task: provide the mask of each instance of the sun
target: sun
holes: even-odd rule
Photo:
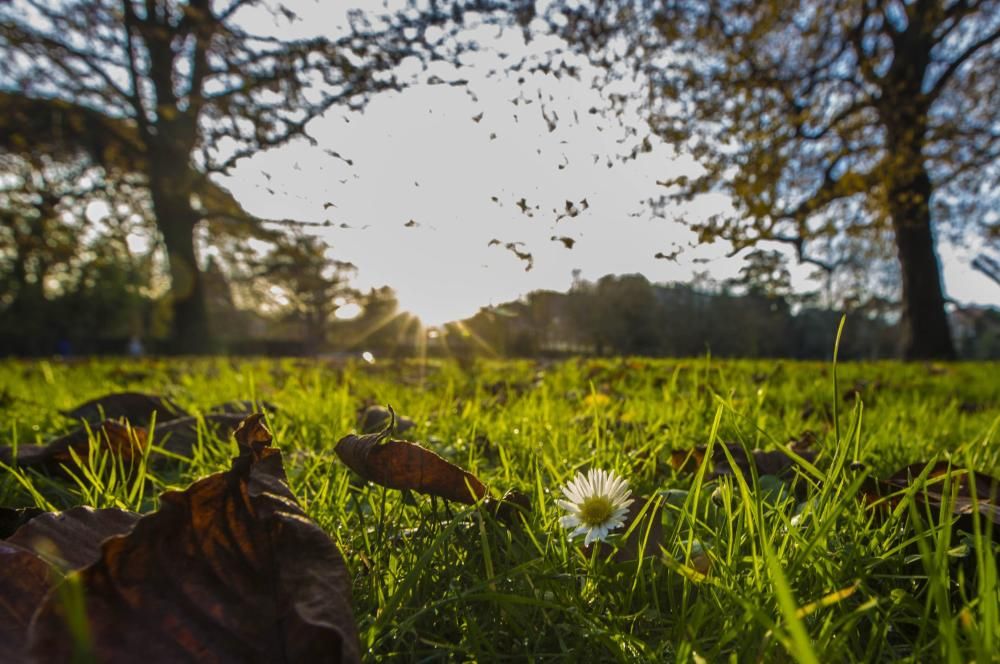
[[[446,294],[432,288],[424,290],[411,289],[400,283],[396,291],[400,309],[410,313],[417,317],[424,328],[438,328],[450,323],[470,318],[478,312],[483,304],[478,297],[462,297],[462,293],[452,290]]]

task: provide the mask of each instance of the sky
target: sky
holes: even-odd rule
[[[525,48],[517,30],[498,35],[495,28],[482,38],[485,48],[457,72],[442,72],[444,79],[456,75],[469,81],[468,87],[421,84],[375,97],[360,113],[336,107],[307,128],[317,145],[299,141],[245,160],[223,181],[250,213],[269,218],[331,223],[314,231],[330,243],[333,257],[356,264],[355,286],[365,290],[387,284],[396,290],[402,308],[418,315],[426,326],[472,316],[482,306],[501,304],[537,289],[568,290],[576,270],[583,279],[596,280],[605,274],[641,273],[653,282],[688,281],[694,272],[708,271],[717,282],[737,275],[743,260],[728,257],[725,244],[699,246],[678,217],[706,215],[730,206],[724,196],[710,195],[657,217],[642,202],[665,193],[657,181],[698,170],[696,162],[667,145],[654,142],[653,150],[624,163],[612,157],[621,149],[622,128],[587,109],[606,106],[599,92],[584,81],[537,74],[519,84],[515,77],[488,74],[500,64],[489,47]],[[1000,287],[968,267],[977,250],[941,244],[945,292],[960,303],[1000,305]],[[818,284],[808,279],[812,267],[793,268],[793,284],[801,290],[815,290]],[[504,246],[515,241],[517,251],[532,254],[532,267]],[[657,253],[672,255],[682,249],[675,261],[655,257]]]

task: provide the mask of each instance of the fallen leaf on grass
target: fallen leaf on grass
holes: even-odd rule
[[[161,422],[189,415],[184,410],[167,398],[155,395],[136,392],[120,392],[102,396],[84,403],[69,411],[61,411],[66,417],[94,424],[106,419],[116,420],[123,418],[135,426],[147,427],[155,415],[157,421]]]
[[[0,461],[6,464],[26,468],[34,468],[57,474],[64,472],[63,467],[72,467],[76,465],[74,454],[85,464],[89,459],[92,440],[96,441],[99,449],[113,454],[120,458],[123,466],[127,468],[137,466],[147,445],[146,433],[144,429],[121,424],[112,420],[106,420],[91,431],[84,427],[57,438],[44,445],[19,445],[16,456],[11,448],[0,448]]]
[[[927,492],[940,496],[944,488],[944,479],[949,476],[953,488],[957,487],[959,497],[972,499],[972,485],[969,480],[974,475],[974,484],[977,498],[982,501],[996,501],[1000,496],[1000,480],[983,473],[974,473],[966,469],[954,466],[945,461],[939,461],[929,471],[927,475]],[[921,475],[928,464],[924,463],[917,463],[908,465],[881,482],[883,485],[900,489],[905,489],[910,487],[915,479]]]
[[[236,433],[242,451],[229,470],[199,480],[185,490],[163,493],[160,510],[141,518],[127,535],[106,540],[98,560],[78,573],[95,660],[106,662],[248,661],[263,662],[359,662],[360,652],[350,602],[350,584],[345,564],[333,541],[301,510],[287,484],[279,451],[270,446],[270,435],[257,414],[250,416]],[[29,655],[37,661],[70,661],[74,649],[63,607],[53,592],[35,615],[29,634]]]
[[[46,512],[32,519],[7,538],[7,542],[31,551],[47,562],[66,572],[87,566],[100,558],[100,544],[110,537],[128,532],[140,517],[137,513],[114,508],[96,509],[84,506],[78,506],[62,512]]]
[[[335,452],[344,463],[364,479],[392,489],[407,489],[467,504],[473,504],[486,495],[486,488],[477,477],[453,464],[431,451],[417,444],[406,441],[386,439],[390,429],[378,434],[354,435],[345,436],[336,445]]]
[[[956,467],[945,461],[935,463],[928,471],[926,463],[917,463],[906,466],[887,478],[880,480],[869,478],[862,487],[862,496],[869,505],[882,505],[894,508],[903,497],[905,491],[913,487],[916,480],[927,470],[926,481],[912,495],[918,505],[929,507],[932,513],[938,515],[943,504],[950,505],[953,516],[958,517],[958,526],[968,531],[973,531],[973,514],[977,508],[981,516],[992,522],[992,534],[995,539],[1000,538],[1000,480],[983,473],[971,472],[967,469]],[[988,525],[984,523],[980,526],[985,531]],[[944,495],[947,487],[949,494]],[[974,482],[969,481],[974,475]]]
[[[172,420],[161,424],[157,424],[154,430],[153,444],[171,453],[183,456],[189,456],[198,439],[199,431],[199,424],[203,422],[208,432],[220,439],[227,439],[251,412],[241,413],[212,413],[205,415],[201,418],[195,417],[185,417]]]
[[[0,662],[24,662],[29,624],[36,609],[59,577],[49,565],[32,552],[0,540],[0,626]]]
[[[95,562],[100,554],[100,544],[109,537],[127,532],[140,515],[115,509],[97,510],[84,507],[78,507],[61,513],[44,513],[23,524],[7,541],[0,541],[0,645],[0,662],[24,662],[31,618],[53,588],[63,580],[65,574]]]
[[[706,479],[711,479],[734,474],[734,470],[723,448],[729,451],[736,466],[746,478],[750,476],[751,462],[758,476],[767,475],[787,478],[799,463],[786,451],[781,449],[769,450],[753,449],[749,457],[741,445],[734,443],[717,443],[713,448],[711,467]],[[676,450],[671,453],[671,465],[676,471],[692,473],[696,472],[705,459],[706,447],[698,446],[689,450]],[[810,448],[813,438],[804,436],[802,441],[796,441],[790,444],[788,450],[809,463],[813,463],[818,454]]]
[[[10,536],[20,527],[36,516],[44,513],[44,510],[34,507],[17,508],[5,507],[0,507],[0,539],[4,539]]]
[[[56,474],[63,474],[62,466],[75,467],[74,454],[85,463],[89,458],[92,438],[84,427],[70,433],[55,439],[44,445],[19,445],[15,457],[11,448],[0,448],[0,462],[25,468],[34,468]],[[201,417],[183,417],[155,425],[153,444],[158,448],[175,455],[189,456],[199,437],[199,427],[203,423],[208,433],[222,439],[228,438],[250,413],[234,414],[213,413]],[[147,431],[141,427],[129,427],[108,419],[93,431],[93,440],[98,441],[99,449],[112,453],[118,457],[126,468],[137,464],[144,450],[149,443]],[[150,455],[154,460],[164,457],[154,449]]]
[[[499,500],[488,497],[484,500],[484,505],[497,520],[508,526],[518,523],[518,515],[527,513],[531,511],[531,505],[530,498],[521,492],[510,488]]]
[[[691,541],[690,551],[688,551],[690,567],[692,569],[703,577],[708,575],[712,566],[712,561],[704,544],[699,540],[696,539]]]

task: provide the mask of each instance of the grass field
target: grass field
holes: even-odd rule
[[[830,363],[701,360],[572,360],[559,363],[483,362],[464,369],[453,363],[349,364],[305,360],[85,361],[71,363],[10,361],[0,364],[0,445],[39,443],[74,426],[57,412],[107,392],[129,389],[165,394],[192,411],[232,399],[266,399],[281,409],[269,418],[293,491],[309,515],[339,543],[353,576],[353,600],[362,646],[371,661],[980,661],[996,661],[1000,650],[1000,588],[990,518],[975,519],[968,533],[920,506],[909,491],[891,512],[864,508],[859,497],[866,476],[883,477],[909,463],[942,459],[994,475],[1000,474],[1000,365],[841,364],[836,384]],[[528,495],[533,507],[522,525],[504,526],[484,510],[369,484],[354,476],[334,455],[334,443],[357,428],[357,410],[365,403],[388,404],[417,423],[406,435],[477,474],[497,495],[513,487]],[[605,549],[585,554],[558,523],[560,487],[579,470],[612,468],[628,480],[635,495],[653,497],[664,535],[637,560],[618,561]],[[205,438],[190,460],[148,477],[141,491],[106,477],[76,485],[28,471],[0,470],[0,505],[60,509],[80,504],[147,511],[156,507],[158,493],[227,467],[236,444]],[[809,432],[815,433],[815,466],[798,469],[797,494],[786,484],[764,486],[755,473],[708,482],[706,473],[679,473],[670,465],[671,452],[713,442],[772,449]]]

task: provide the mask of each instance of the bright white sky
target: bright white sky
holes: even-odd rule
[[[397,292],[401,307],[418,315],[427,326],[467,317],[483,306],[508,301],[535,289],[565,290],[571,285],[573,269],[591,281],[606,274],[643,273],[652,282],[687,281],[695,271],[709,271],[719,281],[737,274],[742,261],[724,258],[726,246],[694,246],[693,235],[672,218],[655,218],[641,202],[664,193],[655,182],[698,167],[662,144],[632,161],[607,166],[608,156],[618,153],[621,131],[587,109],[605,104],[587,82],[537,75],[519,86],[516,80],[487,74],[501,63],[485,52],[456,75],[470,81],[468,89],[443,85],[419,85],[375,98],[362,114],[335,109],[308,127],[319,146],[297,143],[264,153],[241,164],[225,182],[248,211],[262,217],[332,222],[333,226],[316,231],[334,247],[334,256],[359,266],[355,285],[363,289],[388,284]],[[946,293],[960,302],[1000,305],[1000,288],[968,266],[976,252],[942,245]],[[532,271],[502,244],[519,241],[535,257]],[[728,204],[717,198],[700,201],[683,211],[696,216]],[[570,200],[580,209],[583,198],[590,206],[572,218],[556,219]],[[794,272],[796,286],[810,290],[818,287],[805,279],[812,269],[804,267]],[[680,247],[686,248],[676,261],[653,258],[659,252],[669,254]],[[519,32],[511,31],[501,37],[508,49],[520,40]],[[543,113],[555,112],[561,120],[551,133]],[[551,236],[572,238],[577,242],[571,251]],[[523,196],[532,215],[525,215],[516,204]],[[332,157],[323,150],[334,150],[354,164]]]

